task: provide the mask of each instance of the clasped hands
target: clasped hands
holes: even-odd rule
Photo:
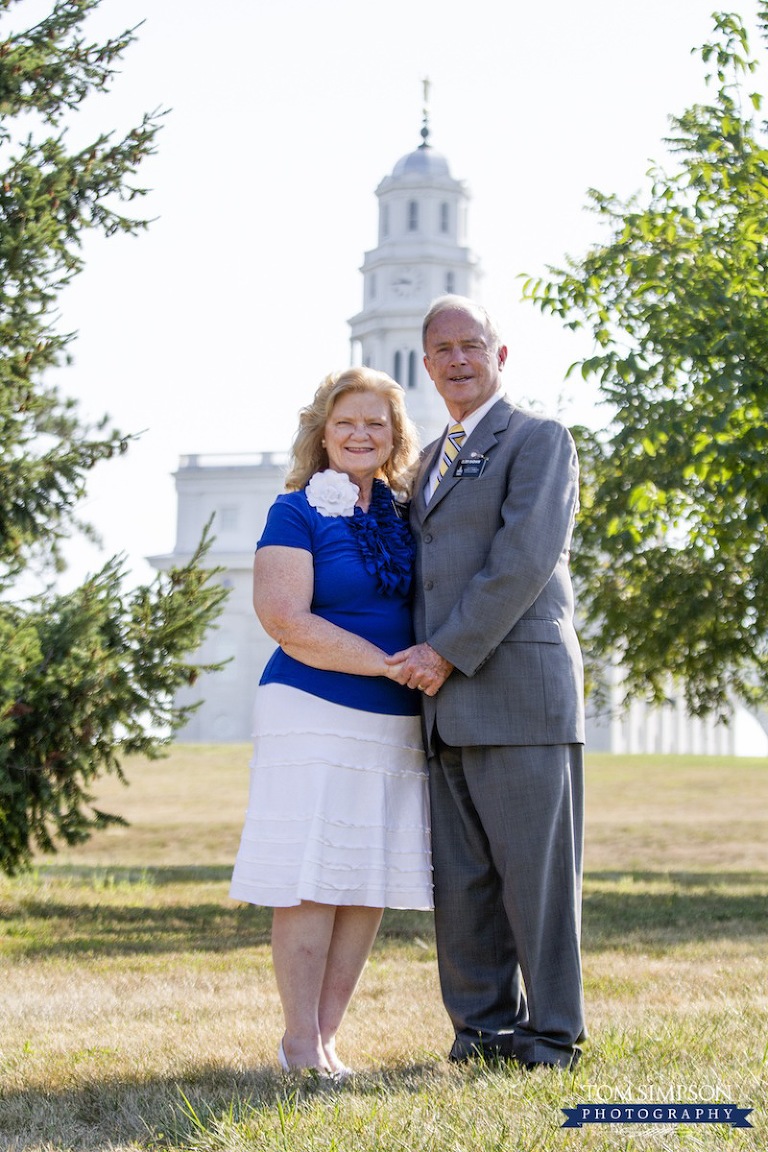
[[[428,643],[425,642],[385,657],[385,662],[388,667],[387,676],[408,687],[419,690],[430,696],[434,696],[453,670],[454,665],[438,654]]]

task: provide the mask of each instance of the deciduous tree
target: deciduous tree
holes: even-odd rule
[[[613,419],[601,434],[581,433],[585,478],[579,528],[573,556],[590,655],[599,660],[617,652],[625,673],[627,693],[661,703],[674,679],[692,714],[729,714],[734,697],[756,705],[768,699],[768,146],[764,124],[757,119],[762,99],[750,86],[756,68],[741,17],[715,13],[713,39],[700,49],[710,99],[671,119],[670,170],[657,165],[649,172],[650,190],[627,201],[592,190],[590,204],[607,230],[607,238],[579,258],[524,286],[527,298],[571,327],[592,330],[594,353],[573,367],[596,379]],[[757,5],[762,34],[768,34],[768,4]]]

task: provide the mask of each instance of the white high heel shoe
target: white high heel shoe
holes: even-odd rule
[[[295,1067],[289,1064],[285,1053],[283,1040],[281,1039],[278,1049],[278,1060],[281,1070],[288,1073],[295,1072],[304,1072],[311,1076],[319,1079],[336,1081],[347,1077],[340,1074],[334,1073],[330,1069],[313,1067]]]
[[[342,1082],[347,1080],[354,1075],[354,1070],[341,1062],[335,1054],[335,1052],[332,1060],[326,1052],[326,1057],[331,1067],[330,1075],[338,1082]]]

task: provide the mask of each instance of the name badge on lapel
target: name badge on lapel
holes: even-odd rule
[[[457,478],[477,478],[481,476],[487,463],[487,458],[473,453],[470,458],[461,458],[456,466],[454,474]]]

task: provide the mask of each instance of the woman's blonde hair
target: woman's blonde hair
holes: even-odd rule
[[[326,424],[337,401],[345,394],[370,392],[386,398],[391,412],[393,439],[393,450],[381,470],[381,476],[398,496],[408,496],[418,454],[418,434],[406,411],[404,390],[396,381],[383,372],[364,367],[355,367],[327,376],[317,390],[312,402],[299,412],[299,427],[291,447],[291,461],[285,484],[286,490],[295,491],[303,489],[313,474],[329,467],[328,454],[322,443]]]

